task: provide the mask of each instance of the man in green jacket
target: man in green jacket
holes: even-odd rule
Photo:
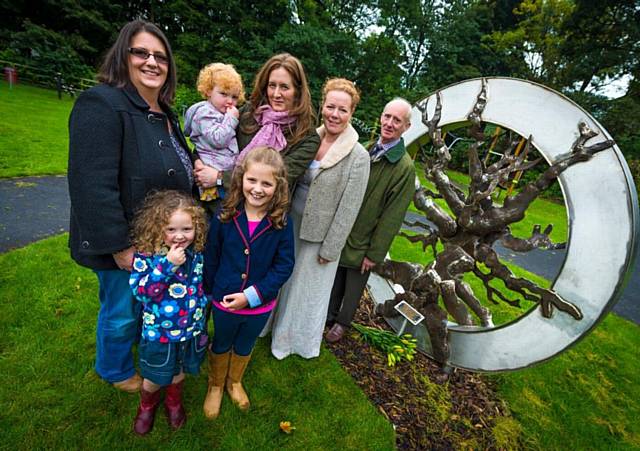
[[[375,265],[382,262],[395,236],[399,230],[415,189],[415,175],[413,161],[407,153],[401,136],[410,126],[411,105],[405,99],[395,98],[386,105],[380,119],[381,133],[376,143],[369,149],[370,159],[370,173],[364,199],[353,227],[342,251],[332,290],[327,320],[329,324],[334,323],[325,338],[329,342],[335,342],[341,339],[353,318],[371,271]]]

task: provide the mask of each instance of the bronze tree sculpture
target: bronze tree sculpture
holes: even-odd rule
[[[469,285],[462,280],[464,273],[472,273],[482,281],[488,300],[497,304],[497,299],[519,307],[520,299],[512,299],[489,284],[494,279],[500,279],[507,289],[525,299],[539,304],[544,317],[551,317],[554,307],[580,321],[582,313],[577,306],[563,299],[551,289],[543,288],[526,279],[517,277],[500,260],[493,246],[499,239],[508,249],[525,252],[535,248],[554,248],[559,246],[550,241],[551,224],[542,231],[536,224],[529,238],[523,239],[511,235],[510,225],[521,220],[530,204],[566,169],[577,163],[589,160],[593,155],[614,145],[611,139],[587,147],[587,142],[597,134],[582,122],[578,124],[579,136],[568,154],[558,159],[535,180],[525,185],[516,193],[505,198],[502,205],[496,205],[491,196],[498,187],[505,184],[514,173],[534,167],[541,160],[527,161],[531,140],[530,136],[523,152],[515,156],[512,145],[497,162],[487,166],[479,159],[478,149],[485,139],[482,127],[482,113],[486,104],[486,85],[483,79],[482,87],[471,113],[466,117],[470,123],[469,135],[473,140],[467,151],[469,166],[470,184],[467,194],[452,184],[445,172],[451,157],[438,126],[441,117],[442,99],[438,92],[434,115],[430,120],[427,111],[427,99],[416,106],[422,113],[422,121],[427,127],[436,156],[425,164],[425,176],[436,186],[437,194],[418,185],[414,197],[414,204],[435,227],[417,221],[406,225],[424,228],[425,233],[416,235],[401,234],[411,242],[421,242],[424,250],[430,245],[436,259],[426,267],[413,263],[388,260],[374,269],[377,273],[404,288],[404,292],[378,306],[378,312],[387,316],[397,315],[393,307],[403,299],[423,313],[435,360],[446,366],[449,353],[447,341],[447,312],[461,325],[474,325],[470,310],[478,317],[482,326],[492,327],[491,312],[481,304]],[[453,214],[447,212],[432,200],[436,198],[443,199]],[[437,254],[436,245],[440,241],[444,250]],[[446,311],[437,304],[441,297]]]

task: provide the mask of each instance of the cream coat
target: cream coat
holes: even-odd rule
[[[310,242],[321,243],[319,255],[326,260],[333,261],[338,259],[357,216],[366,189],[369,173],[369,154],[358,142],[358,134],[350,124],[327,152],[321,162],[319,172],[311,184],[307,198],[299,232],[299,238]],[[322,140],[325,133],[324,125],[316,129]]]

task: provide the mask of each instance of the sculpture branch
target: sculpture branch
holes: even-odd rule
[[[475,254],[476,260],[486,265],[491,271],[492,275],[496,276],[502,280],[507,288],[520,294],[527,299],[540,303],[543,316],[550,317],[552,313],[552,308],[555,307],[564,312],[569,314],[575,319],[582,319],[583,316],[580,310],[573,304],[564,300],[557,294],[549,290],[540,287],[528,280],[516,277],[513,274],[505,265],[501,263],[495,251],[484,243],[477,246]]]
[[[549,224],[542,233],[540,232],[541,228],[537,223],[533,228],[531,236],[526,239],[518,238],[513,236],[508,229],[505,232],[500,238],[501,242],[507,248],[519,252],[527,252],[536,248],[542,248],[550,250],[562,249],[566,247],[566,243],[553,243],[549,236],[553,229],[553,225]]]

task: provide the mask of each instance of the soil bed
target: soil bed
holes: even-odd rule
[[[506,407],[497,397],[491,383],[481,375],[456,369],[447,380],[443,381],[439,365],[419,352],[411,362],[403,361],[392,367],[387,366],[387,356],[380,350],[364,342],[358,332],[351,328],[341,341],[327,346],[370,399],[395,427],[397,449],[405,450],[448,449],[497,449],[492,430],[499,416],[508,416]],[[374,314],[371,299],[364,298],[353,321],[368,326],[391,330],[384,319]]]

